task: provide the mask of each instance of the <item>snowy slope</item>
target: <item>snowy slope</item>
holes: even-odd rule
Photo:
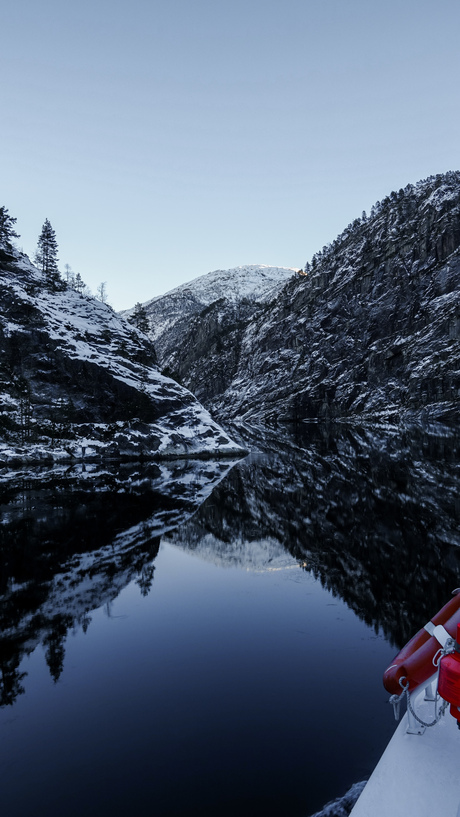
[[[297,271],[291,268],[275,267],[264,265],[246,265],[231,269],[213,271],[176,288],[143,304],[151,324],[150,337],[157,342],[164,333],[170,331],[177,322],[197,313],[214,302],[223,299],[230,304],[234,305],[244,300],[254,302],[263,302],[272,298]],[[120,313],[128,318],[134,310],[130,309]]]
[[[235,452],[236,448],[191,393],[159,372],[153,346],[145,336],[119,316],[107,305],[68,288],[52,292],[44,284],[42,275],[25,256],[15,252],[9,256],[2,252],[0,259],[1,308],[0,327],[0,425],[3,441],[0,445],[0,461],[8,462],[26,459],[57,459],[106,454],[112,456],[178,456],[202,454],[213,455]]]
[[[278,294],[298,273],[293,269],[255,265],[225,270],[218,270],[201,277],[162,296],[145,303],[144,308],[150,323],[150,336],[154,342],[161,369],[191,389],[202,403],[217,388],[220,392],[230,384],[238,361],[241,332],[246,323],[255,313],[273,300]],[[213,360],[209,367],[209,354]],[[189,373],[192,365],[195,374]],[[213,383],[216,375],[218,384]],[[230,349],[230,360],[227,354]],[[200,365],[203,359],[205,366]]]

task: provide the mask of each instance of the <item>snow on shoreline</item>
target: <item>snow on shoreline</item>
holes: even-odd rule
[[[178,459],[219,459],[245,456],[247,451],[223,436],[216,447],[215,437],[208,438],[194,435],[192,429],[187,429],[187,433],[180,433],[176,427],[169,429],[150,423],[147,434],[123,429],[108,442],[96,438],[86,437],[62,441],[53,447],[43,443],[16,444],[0,442],[0,468],[15,468],[27,464],[33,465],[86,462],[139,460],[150,461]],[[153,439],[154,445],[148,445]]]
[[[336,799],[325,805],[321,811],[317,812],[310,817],[347,817],[350,815],[351,811],[361,794],[365,786],[367,781],[362,781],[353,784],[346,794],[342,797]]]

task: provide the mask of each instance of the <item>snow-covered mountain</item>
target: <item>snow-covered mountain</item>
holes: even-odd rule
[[[299,421],[308,418],[347,418],[366,420],[459,417],[460,395],[460,172],[448,172],[396,191],[374,206],[370,215],[357,219],[307,264],[304,275],[291,274],[283,287],[261,303],[229,305],[228,300],[216,299],[200,312],[184,310],[182,320],[175,315],[171,328],[164,321],[158,350],[162,366],[192,391],[216,416],[224,419],[242,417],[253,422]],[[154,302],[159,315],[163,303],[168,314],[167,296]]]
[[[234,306],[242,301],[255,302],[264,302],[277,292],[296,271],[290,268],[282,268],[263,265],[247,265],[231,269],[213,271],[152,299],[142,304],[150,321],[150,337],[155,343],[156,348],[161,350],[163,346],[162,341],[163,335],[170,332],[178,323],[200,312],[206,307],[218,300],[223,300]],[[134,311],[134,307],[119,313],[125,317],[130,317]]]
[[[249,265],[227,270],[219,270],[211,272],[143,304],[150,326],[149,336],[153,340],[158,357],[160,368],[180,382],[189,382],[188,386],[202,402],[228,386],[236,369],[239,351],[239,327],[273,298],[296,273],[295,269],[255,265]],[[205,371],[200,368],[202,354],[206,358]],[[129,317],[133,313],[132,309],[120,314]],[[221,354],[225,348],[227,355]],[[219,338],[215,343],[214,335]]]
[[[236,447],[189,391],[160,373],[153,345],[143,334],[120,317],[107,305],[65,286],[51,286],[27,257],[14,250],[2,249],[0,253],[0,433],[0,462],[12,463],[28,460],[44,461],[98,456],[125,457],[160,457],[198,455],[217,456],[235,453]]]
[[[213,271],[176,288],[164,295],[153,298],[142,305],[146,314],[150,325],[149,336],[154,343],[160,366],[163,370],[181,382],[183,365],[177,354],[179,348],[181,355],[184,348],[184,337],[188,337],[190,326],[199,327],[206,324],[208,316],[218,307],[220,324],[223,331],[251,315],[261,305],[273,298],[292,277],[297,272],[290,268],[273,267],[264,265],[247,265],[231,269]],[[194,382],[195,387],[201,395],[200,399],[207,396],[209,390],[206,383],[199,383],[199,376]],[[133,314],[134,308],[121,313],[127,319]]]

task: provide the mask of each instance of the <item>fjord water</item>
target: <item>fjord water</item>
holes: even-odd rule
[[[155,815],[162,817],[217,815],[306,817],[371,773],[395,726],[380,677],[396,651],[446,600],[459,582],[459,441],[453,434],[341,432],[311,426],[300,438],[265,440],[264,451],[235,464],[187,463],[165,466],[74,469],[71,473],[34,472],[1,483],[1,646],[0,770],[2,814],[6,817],[29,815]]]

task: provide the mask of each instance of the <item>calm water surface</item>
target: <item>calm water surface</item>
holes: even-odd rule
[[[354,433],[338,437],[310,430],[308,438],[247,459],[236,465],[182,464],[171,467],[29,475],[2,483],[1,647],[0,769],[2,816],[79,815],[194,815],[292,815],[305,817],[370,774],[395,726],[381,682],[382,672],[406,637],[435,612],[458,582],[458,451],[455,439],[427,437],[390,439]]]

